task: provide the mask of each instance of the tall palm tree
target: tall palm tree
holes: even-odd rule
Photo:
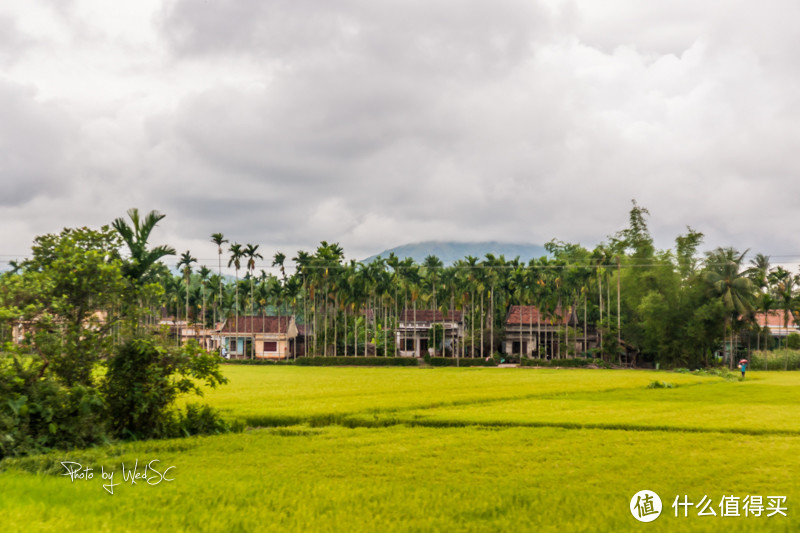
[[[713,293],[720,298],[726,311],[725,322],[726,333],[730,329],[730,352],[727,356],[731,370],[733,366],[733,332],[731,322],[732,317],[746,315],[752,308],[753,284],[741,268],[743,260],[747,252],[741,253],[730,247],[728,248],[718,248],[711,252],[706,253],[706,263],[707,269],[704,275],[705,280],[711,288]]]
[[[222,233],[213,233],[211,236],[211,242],[217,245],[218,251],[218,275],[222,280],[221,267],[221,262],[223,250],[222,245],[229,242],[227,239],[225,239]],[[219,286],[219,301],[221,304],[222,298],[222,283]],[[215,306],[215,311],[214,322],[216,325],[217,321],[216,307]]]
[[[183,273],[186,285],[186,301],[185,316],[187,329],[189,325],[189,291],[192,269],[190,265],[198,260],[192,256],[188,250],[182,254],[177,265],[178,269],[183,268]]]
[[[202,294],[202,313],[201,328],[205,331],[207,318],[206,311],[206,290],[208,281],[211,274],[211,270],[204,265],[202,265],[198,273],[201,286]],[[205,335],[203,339],[203,345],[206,349],[206,342]]]
[[[783,311],[784,321],[784,328],[785,338],[788,339],[788,323],[790,314],[795,297],[796,287],[798,281],[797,277],[786,270],[782,266],[778,266],[770,275],[770,280],[772,284],[775,296]],[[788,351],[787,354],[787,361],[786,368],[788,368]]]
[[[280,270],[282,279],[282,284],[285,289],[287,282],[287,278],[285,269],[285,265],[286,255],[280,252],[278,252],[273,256],[272,267],[278,266]],[[280,331],[280,318],[281,314],[280,309],[278,313],[279,317],[279,322],[278,327]]]
[[[247,244],[244,251],[244,255],[248,258],[247,263],[247,267],[250,274],[250,302],[251,314],[251,331],[252,333],[254,321],[253,310],[253,282],[256,263],[256,259],[263,259],[263,256],[257,251],[260,245]],[[253,346],[253,354],[250,354],[254,357],[255,346]]]
[[[142,323],[139,314],[136,310],[136,303],[139,298],[139,289],[142,284],[154,276],[153,266],[163,257],[176,254],[175,249],[169,246],[163,245],[148,249],[148,241],[151,233],[158,223],[165,215],[153,210],[142,218],[137,208],[130,208],[127,213],[130,219],[130,224],[122,218],[118,218],[113,221],[112,225],[122,238],[129,250],[130,256],[122,265],[122,273],[128,280],[133,289],[126,298],[122,300],[123,313],[128,315],[131,329],[137,327]],[[139,301],[139,306],[143,305]]]
[[[764,314],[764,323],[763,327],[759,324],[757,324],[759,331],[757,341],[757,350],[760,350],[760,341],[763,333],[766,333],[766,339],[769,339],[768,333],[768,318],[770,313],[775,306],[776,300],[772,293],[768,292],[759,292],[757,297],[756,304],[758,312]],[[765,365],[766,363],[766,357],[765,359]]]
[[[129,249],[130,257],[123,265],[122,273],[135,284],[145,278],[152,266],[163,257],[176,254],[175,248],[163,245],[148,250],[147,244],[150,234],[157,224],[166,216],[154,210],[150,212],[142,218],[137,208],[130,208],[127,213],[131,221],[131,225],[122,218],[115,219],[112,223],[113,228],[118,232]]]
[[[292,259],[295,263],[295,276],[299,276],[302,281],[303,309],[304,341],[304,348],[307,355],[308,351],[307,340],[309,332],[308,325],[307,303],[308,293],[308,289],[307,285],[308,279],[308,271],[311,265],[312,257],[308,252],[302,251],[298,251],[296,256]]]
[[[229,248],[230,256],[228,264],[228,268],[233,264],[235,271],[235,296],[234,300],[235,312],[235,317],[236,347],[238,353],[238,339],[239,325],[238,321],[239,299],[239,294],[238,290],[239,286],[238,272],[241,267],[241,260],[244,256],[244,250],[241,244],[237,243],[232,243]]]
[[[431,309],[435,312],[437,305],[437,285],[440,279],[443,265],[442,261],[434,255],[428,255],[423,262],[424,271],[430,285]],[[436,330],[435,327],[431,329],[432,336],[431,343],[435,356],[436,346]],[[432,318],[435,325],[435,314]]]

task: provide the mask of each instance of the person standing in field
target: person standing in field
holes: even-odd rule
[[[740,361],[739,367],[741,371],[743,380],[745,377],[745,373],[747,368],[748,360],[744,359]]]

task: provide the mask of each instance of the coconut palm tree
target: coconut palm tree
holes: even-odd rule
[[[733,368],[733,332],[731,322],[732,317],[746,315],[752,308],[753,284],[741,268],[743,260],[747,252],[741,253],[730,247],[728,248],[718,248],[711,252],[706,252],[706,270],[704,278],[714,294],[720,298],[726,311],[725,322],[725,330],[730,332],[730,353],[726,355],[731,369]]]

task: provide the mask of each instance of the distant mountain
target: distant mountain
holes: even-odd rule
[[[492,241],[488,242],[475,242],[428,241],[418,243],[408,244],[389,249],[363,260],[364,263],[368,263],[379,257],[387,258],[392,252],[401,259],[408,257],[421,264],[428,255],[433,255],[442,260],[445,265],[451,265],[456,261],[467,256],[474,256],[482,260],[487,253],[491,253],[496,256],[503,255],[507,259],[513,259],[518,256],[523,261],[527,261],[533,258],[539,258],[548,254],[544,247],[539,245],[520,243],[508,243]]]

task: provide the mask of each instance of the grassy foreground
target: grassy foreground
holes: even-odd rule
[[[5,531],[301,531],[721,531],[796,531],[800,526],[800,484],[795,474],[800,468],[799,373],[751,373],[745,382],[662,372],[575,370],[226,367],[231,385],[207,395],[210,403],[255,425],[259,422],[284,425],[238,434],[170,441],[136,443],[7,461],[0,477],[0,520]],[[721,517],[721,496],[786,495],[787,516]],[[646,525],[636,521],[628,510],[631,497],[642,488],[659,493],[665,509],[657,520]],[[158,471],[175,466],[158,485],[123,482],[121,464],[131,467],[137,458],[141,464],[156,458]],[[697,503],[708,495],[718,516],[675,516],[670,504],[679,495]],[[97,475],[92,480],[70,482],[59,462],[67,459],[92,467]],[[104,490],[99,468],[115,472],[113,496]],[[653,381],[668,382],[676,388],[649,389]]]

